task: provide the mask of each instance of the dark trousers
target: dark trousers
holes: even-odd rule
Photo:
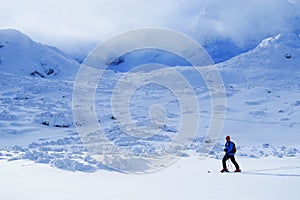
[[[234,157],[234,155],[228,155],[226,153],[222,160],[223,168],[223,169],[227,169],[226,162],[229,158],[234,165],[236,169],[239,169],[239,166]]]

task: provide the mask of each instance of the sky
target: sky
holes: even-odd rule
[[[28,35],[33,39],[39,42],[54,46],[66,51],[79,51],[86,46],[90,46],[109,38],[122,32],[138,28],[149,27],[159,27],[173,29],[187,34],[201,43],[218,38],[227,38],[233,41],[238,45],[242,46],[247,44],[250,40],[260,40],[267,36],[271,36],[281,32],[290,32],[300,29],[300,0],[253,0],[249,1],[241,0],[153,0],[86,0],[82,1],[66,0],[0,0],[1,9],[0,16],[0,29],[11,28],[19,30]]]

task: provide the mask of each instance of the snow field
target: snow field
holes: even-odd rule
[[[1,187],[1,197],[12,200],[31,199],[33,200],[42,198],[46,200],[49,199],[116,199],[160,199],[164,200],[171,199],[197,199],[201,198],[210,199],[220,199],[227,195],[231,195],[230,199],[273,199],[275,200],[285,198],[293,200],[298,198],[298,186],[300,182],[300,177],[299,158],[287,158],[283,159],[271,158],[253,159],[236,157],[244,172],[238,174],[233,173],[219,174],[221,164],[220,160],[212,159],[199,159],[193,157],[191,158],[182,158],[177,163],[166,169],[155,173],[140,175],[128,175],[119,173],[104,171],[100,171],[90,174],[61,171],[46,165],[35,164],[30,161],[26,161],[6,162],[0,161]],[[210,169],[211,173],[206,172]]]

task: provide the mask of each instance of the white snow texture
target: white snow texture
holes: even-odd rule
[[[187,173],[187,177],[193,178],[206,180],[217,187],[202,186],[212,194],[198,193],[201,184],[195,190],[181,189],[187,199],[199,199],[202,195],[211,199],[220,199],[221,195],[212,195],[213,191],[223,188],[228,182],[227,177],[212,174],[208,177],[206,170],[220,171],[221,163],[225,135],[230,134],[237,147],[236,157],[245,173],[251,174],[250,179],[235,176],[231,178],[238,183],[229,183],[235,187],[242,187],[233,185],[268,181],[273,189],[279,189],[271,184],[273,176],[282,177],[278,182],[289,178],[291,190],[284,191],[289,199],[297,199],[296,190],[300,175],[300,134],[300,36],[295,33],[281,33],[272,37],[264,39],[258,46],[251,50],[216,65],[222,76],[226,93],[226,117],[223,131],[216,145],[202,161],[196,158],[202,153],[205,135],[210,125],[211,109],[209,93],[204,82],[191,66],[179,66],[187,64],[181,59],[162,51],[148,51],[132,53],[124,55],[113,62],[110,69],[104,72],[104,79],[100,81],[96,93],[96,115],[110,141],[137,157],[155,154],[156,150],[161,150],[161,145],[170,141],[176,136],[180,120],[180,103],[174,94],[166,88],[153,84],[142,86],[133,93],[129,105],[129,110],[133,121],[140,126],[151,126],[161,131],[141,141],[127,135],[119,126],[118,116],[113,116],[110,99],[116,82],[133,66],[153,62],[161,62],[172,67],[185,76],[193,88],[199,103],[201,120],[195,138],[190,138],[190,144],[179,150],[180,161],[162,171],[146,176],[145,181],[155,182],[160,174],[165,180],[177,175],[187,182],[183,174]],[[111,189],[116,193],[125,194],[129,196],[119,196],[120,199],[153,199],[158,197],[153,193],[147,198],[148,193],[136,192],[144,198],[133,197],[126,193],[126,181],[141,183],[142,178],[135,176],[130,179],[108,165],[116,160],[97,160],[84,146],[76,130],[72,113],[72,96],[74,80],[80,64],[56,48],[35,42],[17,30],[0,30],[0,160],[0,175],[5,170],[22,170],[22,166],[29,165],[34,169],[42,169],[59,178],[61,173],[78,183],[88,177],[95,182],[91,175],[107,181],[108,186],[113,186],[110,179],[124,183]],[[154,186],[161,195],[158,199],[183,199],[182,195],[166,194],[172,187],[176,190],[176,184],[169,184],[164,180],[165,191]],[[165,120],[153,122],[150,116],[158,113],[149,113],[151,106],[159,104],[164,108],[158,115],[165,115]],[[10,192],[0,192],[0,198],[12,199],[22,199],[21,195],[9,198]],[[119,199],[115,195],[107,191],[102,194],[105,199]],[[262,190],[263,199],[280,199],[275,194],[268,196]],[[147,72],[130,72],[139,74],[139,76],[147,76]],[[165,151],[178,152],[176,146]],[[259,198],[253,194],[242,199]],[[84,173],[71,176],[70,171]],[[102,196],[93,197],[86,195],[87,199],[97,199]],[[73,199],[79,199],[84,195],[73,195]],[[60,192],[55,197],[62,198],[64,191]],[[241,195],[244,190],[234,191]],[[28,167],[23,170],[33,173]],[[266,167],[274,170],[263,171]],[[51,199],[44,194],[42,198]],[[213,179],[222,183],[213,183]],[[171,77],[167,77],[172,81],[177,82]],[[191,189],[193,184],[187,183]],[[151,187],[148,182],[145,187]],[[30,200],[30,196],[23,198]],[[268,190],[267,186],[261,186]],[[199,168],[193,167],[198,164]],[[81,190],[74,185],[75,189]],[[5,182],[1,182],[2,187]],[[82,186],[87,190],[87,186]]]

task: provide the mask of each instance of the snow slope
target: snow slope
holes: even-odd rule
[[[72,115],[72,97],[73,81],[40,78],[18,75],[0,72],[0,131],[0,171],[1,181],[0,197],[8,199],[37,199],[42,196],[46,199],[168,199],[197,199],[201,198],[219,199],[229,192],[235,194],[233,199],[297,199],[300,173],[300,152],[299,135],[300,125],[298,121],[300,114],[300,44],[298,35],[285,33],[266,39],[254,49],[217,65],[223,78],[226,91],[226,109],[227,113],[223,132],[215,147],[203,160],[198,159],[202,152],[203,139],[209,125],[211,114],[209,93],[201,77],[195,74],[195,70],[187,66],[173,68],[185,76],[194,89],[201,109],[198,135],[190,141],[191,145],[182,150],[178,161],[169,167],[163,166],[161,171],[144,175],[128,175],[117,172],[102,160],[96,160],[84,146],[74,126]],[[160,128],[161,132],[145,140],[135,140],[125,134],[119,126],[122,116],[114,116],[111,107],[111,96],[117,81],[131,76],[115,71],[107,71],[99,83],[96,94],[96,113],[104,131],[115,144],[140,156],[153,153],[156,149],[176,135],[180,118],[179,101],[167,88],[149,84],[141,87],[133,93],[129,104],[131,116],[135,122],[141,126],[148,126],[154,129]],[[242,167],[243,174],[219,174],[223,152],[224,135],[230,134],[237,145],[237,160]],[[151,106],[161,104],[167,117],[165,121],[154,123],[150,120]],[[226,187],[229,177],[234,181],[234,187]],[[147,72],[138,71],[138,78],[147,77]],[[173,77],[168,76],[168,81],[178,81]],[[177,148],[168,150],[177,153]],[[132,63],[136,62],[132,56]],[[191,125],[194,119],[190,118]]]
[[[53,79],[74,79],[76,73],[78,69],[79,65],[74,59],[68,56],[56,48],[41,44],[33,41],[29,37],[22,33],[16,30],[10,29],[2,29],[0,32],[0,71],[19,75],[36,76]]]
[[[227,89],[227,93],[228,99],[227,103],[228,119],[232,121],[238,121],[257,126],[259,128],[255,130],[261,132],[261,137],[265,139],[263,135],[268,135],[267,138],[276,137],[273,139],[279,143],[287,143],[298,144],[294,137],[298,137],[299,123],[299,108],[300,70],[299,66],[300,60],[300,40],[299,35],[285,33],[287,34],[280,34],[271,38],[266,39],[254,49],[250,51],[218,65]],[[232,132],[237,132],[242,131],[249,136],[253,129],[236,129]],[[270,124],[270,128],[265,127],[266,124]],[[278,136],[274,133],[281,133]]]

